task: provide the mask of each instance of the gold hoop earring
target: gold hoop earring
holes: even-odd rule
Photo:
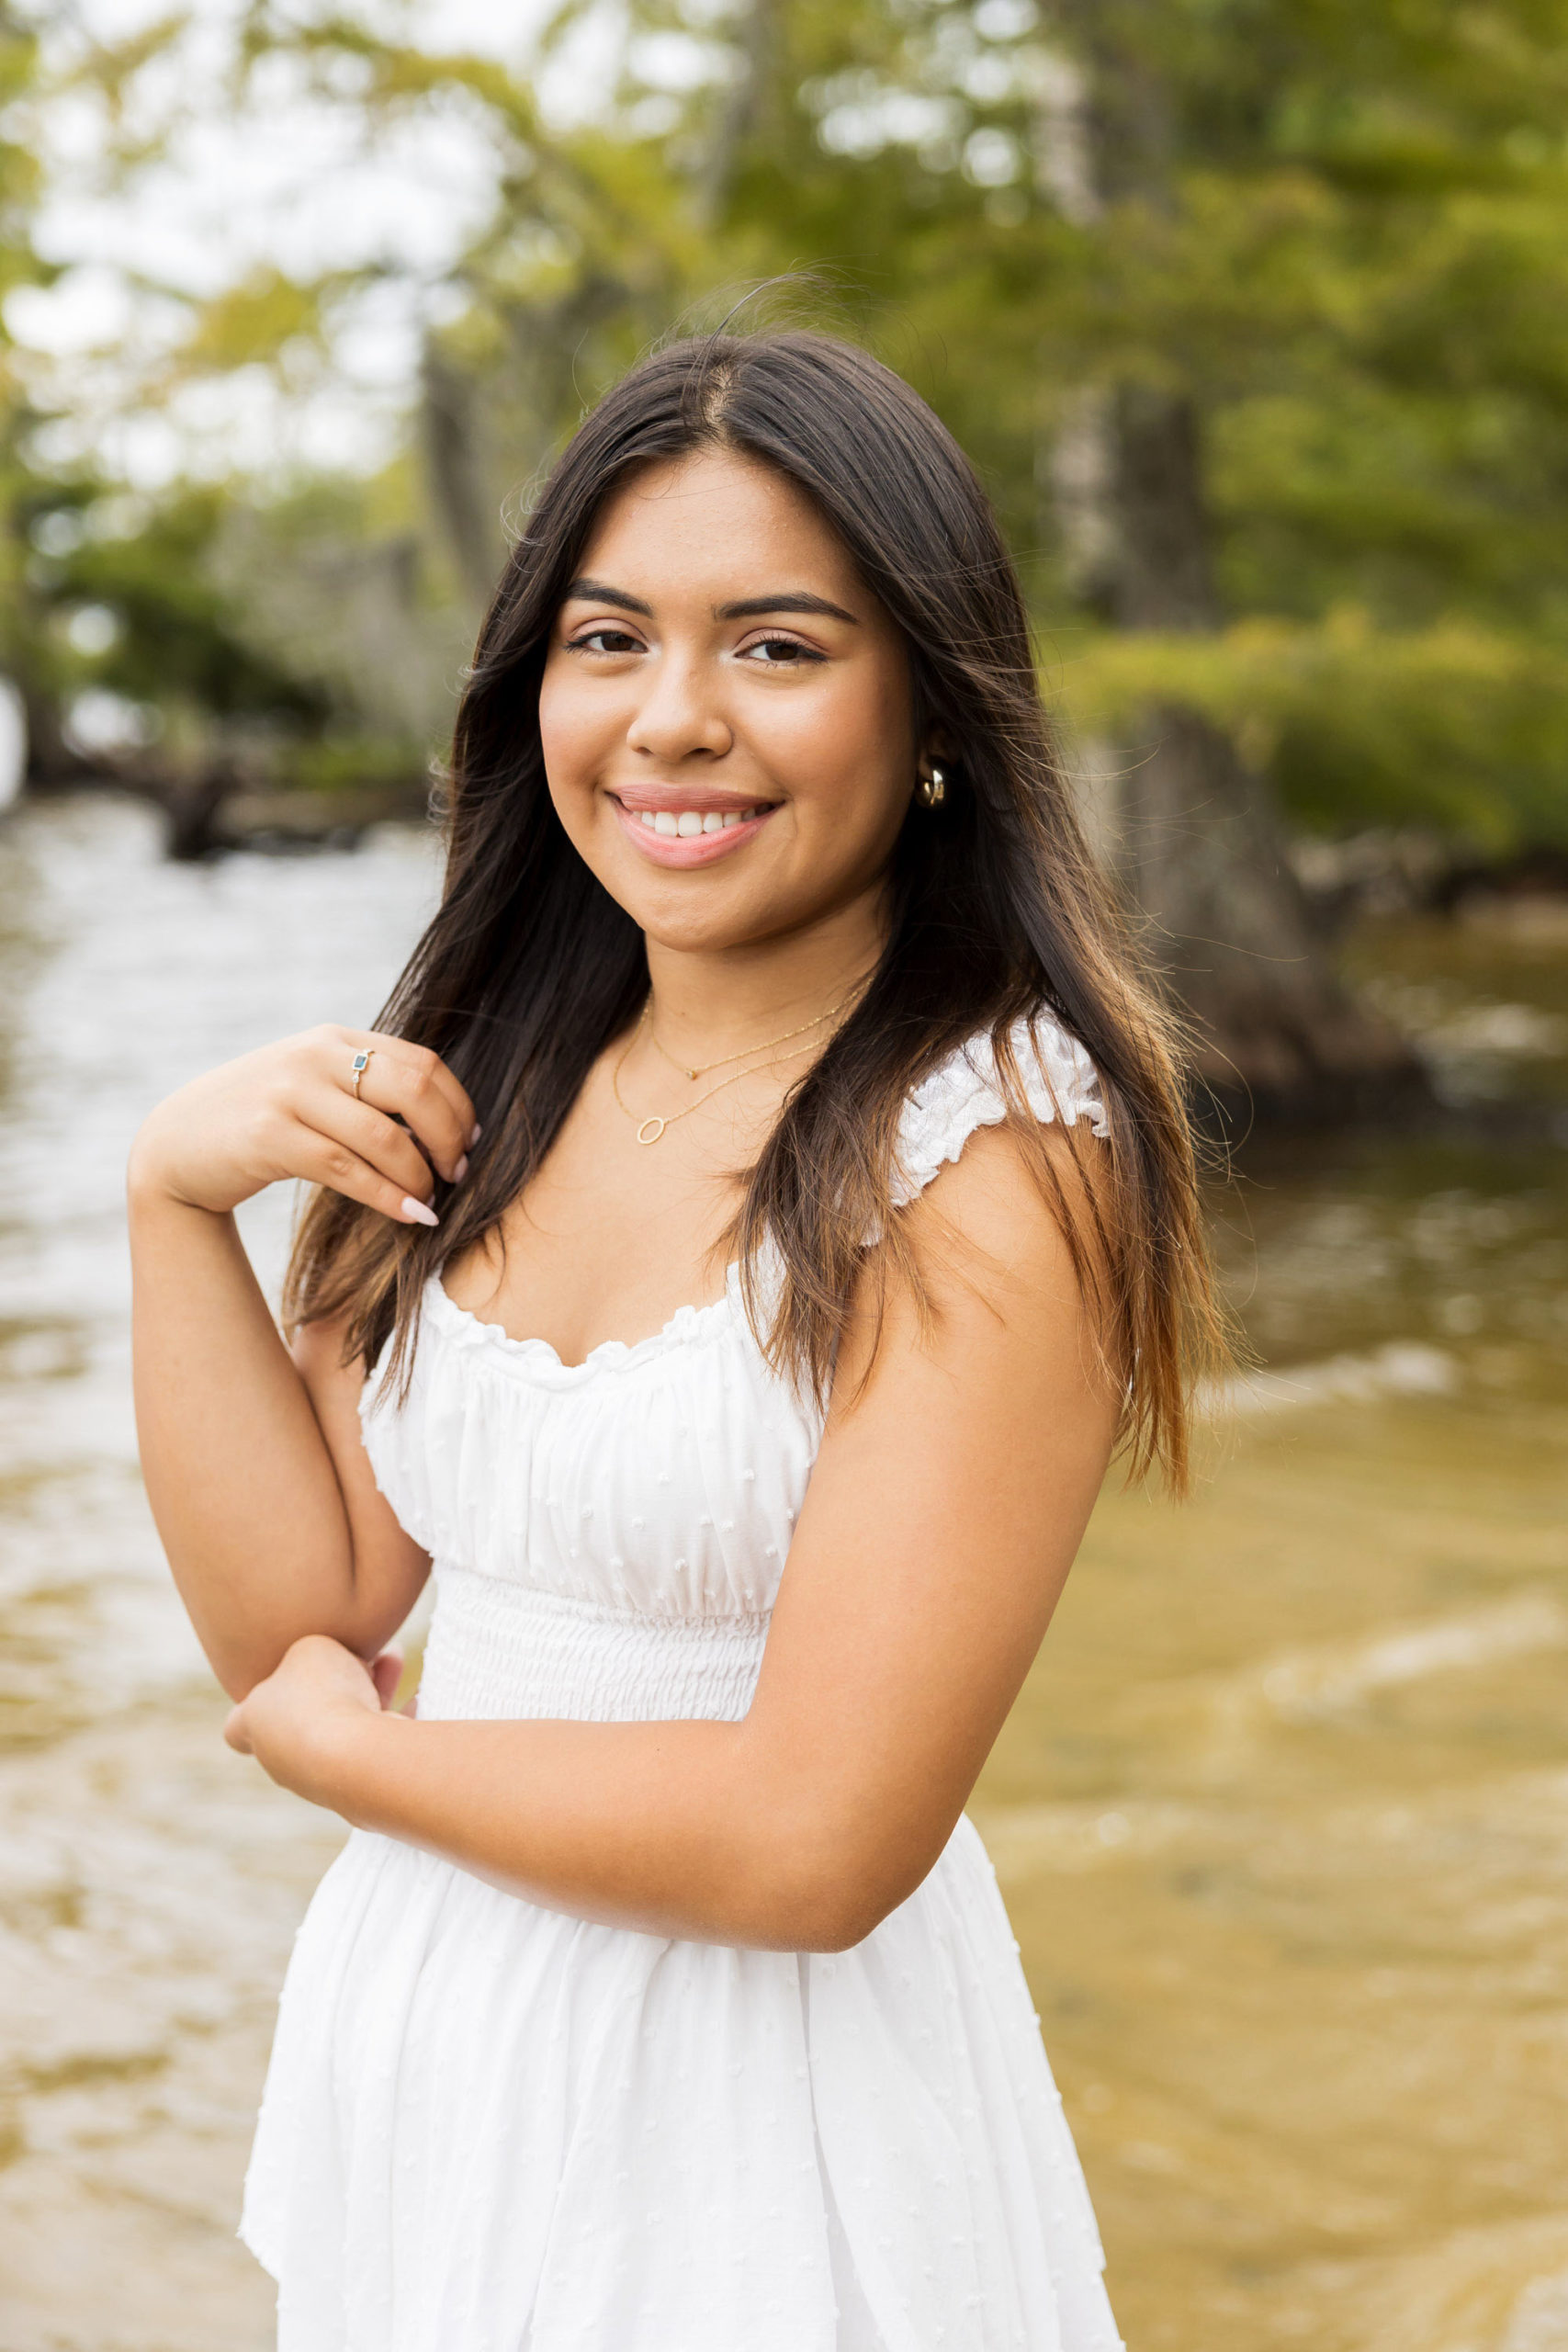
[[[919,779],[918,790],[919,801],[927,809],[935,809],[943,804],[946,797],[946,774],[941,766],[933,763],[927,775]]]

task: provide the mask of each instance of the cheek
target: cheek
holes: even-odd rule
[[[848,835],[862,836],[883,832],[894,809],[900,815],[912,787],[914,750],[908,686],[900,678],[829,699],[818,707],[788,747],[797,776],[809,781],[800,795],[817,815]]]
[[[604,697],[583,694],[581,682],[570,671],[547,663],[539,692],[538,717],[542,752],[551,793],[557,799],[580,794],[591,787],[592,775],[614,727],[609,727]]]

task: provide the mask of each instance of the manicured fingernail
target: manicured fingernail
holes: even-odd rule
[[[460,1158],[456,1165],[452,1181],[456,1183],[460,1183],[467,1174],[468,1164],[467,1154]]]
[[[404,1196],[400,1205],[406,1220],[434,1227],[440,1223],[437,1216],[431,1208],[412,1196]]]
[[[469,1144],[470,1148],[478,1142],[482,1132],[481,1125],[476,1121],[472,1128],[469,1138]]]

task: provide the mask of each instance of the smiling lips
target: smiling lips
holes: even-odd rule
[[[779,804],[742,800],[710,791],[696,791],[682,799],[644,788],[612,797],[621,821],[640,850],[660,865],[684,867],[710,863],[753,837]]]

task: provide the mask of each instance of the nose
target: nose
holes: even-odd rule
[[[671,765],[692,755],[720,758],[732,747],[732,731],[721,707],[709,665],[694,652],[690,657],[668,650],[647,673],[647,690],[627,731],[628,747],[644,757]]]

